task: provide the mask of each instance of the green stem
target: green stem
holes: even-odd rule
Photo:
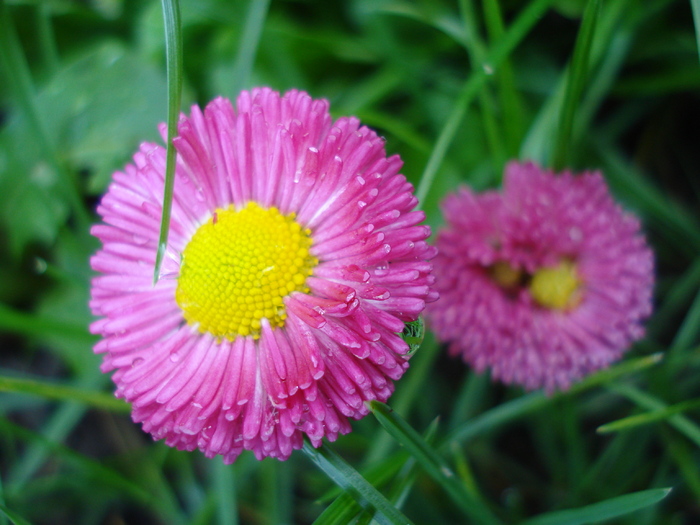
[[[168,95],[168,111],[166,165],[164,192],[159,239],[154,272],[154,284],[158,281],[163,258],[167,247],[174,187],[176,152],[172,139],[177,135],[177,126],[181,103],[182,85],[183,78],[182,39],[179,0],[162,0],[162,5],[165,29],[166,52]]]

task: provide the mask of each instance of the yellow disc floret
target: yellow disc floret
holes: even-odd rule
[[[541,268],[533,274],[529,289],[534,300],[541,306],[552,309],[568,309],[577,305],[581,299],[581,282],[576,271],[575,265],[571,261],[565,260],[553,267]]]
[[[266,209],[250,201],[243,209],[218,209],[210,219],[197,230],[183,252],[175,299],[189,323],[197,323],[201,332],[208,332],[217,337],[232,340],[239,336],[259,336],[262,319],[267,319],[274,329],[284,325],[286,317],[283,299],[294,291],[309,292],[305,283],[318,261],[309,252],[312,242],[309,230],[303,228],[295,219],[295,214],[284,215],[275,207]]]

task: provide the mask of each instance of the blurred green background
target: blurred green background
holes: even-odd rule
[[[654,506],[647,491],[639,510],[626,500],[617,523],[686,525],[700,522],[700,336],[700,62],[692,12],[700,2],[685,0],[599,0],[589,45],[576,45],[586,0],[422,0],[275,1],[181,0],[184,60],[183,110],[221,95],[234,98],[244,88],[266,84],[282,92],[293,87],[330,100],[334,116],[353,114],[387,138],[387,152],[401,154],[406,176],[417,185],[430,226],[440,227],[439,200],[462,183],[480,189],[498,186],[504,165],[511,158],[532,159],[545,165],[602,170],[617,199],[640,216],[657,256],[656,312],[648,324],[648,337],[634,347],[622,363],[581,383],[569,393],[548,397],[494,384],[447,357],[429,334],[390,402],[455,473],[460,486],[508,524],[560,509],[580,508],[635,492],[668,487],[674,491]],[[96,218],[94,209],[113,172],[127,164],[141,141],[160,141],[156,126],[168,117],[163,15],[160,2],[148,0],[0,0],[0,491],[0,524],[196,524],[369,523],[301,452],[284,463],[243,454],[232,467],[155,443],[130,421],[126,405],[111,398],[112,385],[91,349],[96,339],[88,333],[89,257],[98,244],[87,232]],[[398,446],[371,415],[331,446],[419,524],[476,523],[450,495],[448,483],[429,474],[412,452]],[[602,433],[598,427],[634,415],[642,415]],[[590,520],[567,523],[596,523],[604,516],[598,508]]]

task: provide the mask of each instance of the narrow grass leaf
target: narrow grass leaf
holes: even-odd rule
[[[632,429],[639,426],[653,423],[665,420],[672,416],[683,412],[700,408],[700,399],[694,399],[685,401],[665,408],[631,416],[609,423],[602,425],[597,428],[597,432],[602,434]]]
[[[16,513],[5,506],[0,504],[0,511],[15,525],[31,525],[31,523]]]
[[[474,71],[464,85],[449,118],[440,133],[422,175],[416,194],[419,203],[423,202],[428,193],[447,151],[468,108],[472,101],[489,77],[512,52],[542,16],[553,0],[534,0],[527,5],[518,17],[508,29],[498,44],[490,50],[486,57],[483,67]]]
[[[613,391],[627,398],[639,406],[651,410],[665,410],[669,406],[654,396],[631,385],[613,384],[608,387]],[[668,423],[700,447],[700,427],[688,418],[681,414],[668,416]]]
[[[180,15],[179,0],[162,0],[162,5],[165,30],[167,76],[168,90],[168,108],[166,166],[164,193],[159,238],[154,271],[154,284],[158,281],[165,251],[167,246],[174,186],[176,153],[173,140],[176,135],[181,102],[183,78],[183,66],[182,35]]]
[[[700,0],[690,0],[695,28],[696,42],[698,49],[699,57],[700,59]]]
[[[581,525],[597,523],[625,515],[658,503],[670,493],[670,488],[646,490],[609,499],[604,501],[589,505],[580,508],[553,512],[541,515],[522,523],[522,525]]]
[[[382,426],[406,449],[434,480],[442,486],[450,496],[455,504],[473,519],[482,524],[496,524],[501,522],[485,504],[473,497],[448,465],[439,455],[420,435],[386,404],[371,400],[367,405]]]
[[[255,58],[260,41],[264,24],[268,11],[270,0],[250,0],[248,11],[235,62],[233,67],[234,73],[233,77],[234,83],[232,87],[234,98],[243,89],[250,87],[249,85],[253,66]]]
[[[311,461],[315,464],[335,483],[353,497],[363,509],[368,510],[376,509],[375,519],[380,523],[389,525],[410,524],[410,520],[387,500],[381,493],[331,449],[323,443],[317,450],[306,441],[302,450]]]
[[[126,413],[130,412],[130,406],[123,401],[103,392],[86,390],[66,385],[15,377],[0,376],[0,392],[22,393],[41,397],[52,400],[73,401],[95,408],[115,412]]]
[[[591,58],[591,51],[600,5],[600,0],[589,0],[584,12],[580,30],[577,37],[570,68],[568,73],[564,103],[560,115],[553,166],[556,171],[571,163],[572,140],[575,115],[581,101],[581,97],[588,75]]]
[[[510,60],[506,58],[502,63],[497,74],[497,80],[500,98],[502,114],[501,118],[503,122],[508,156],[513,157],[517,155],[518,148],[524,131],[524,114],[522,100],[517,88],[517,84]],[[505,28],[499,0],[482,0],[484,17],[490,40],[495,43],[501,40],[505,32]]]
[[[40,434],[27,429],[8,420],[0,418],[0,428],[5,436],[13,435],[24,441],[35,444],[50,451],[54,460],[59,460],[76,468],[81,475],[102,486],[109,486],[118,490],[121,494],[142,504],[154,503],[153,494],[149,492],[150,487],[145,487],[114,469],[104,465],[97,461],[75,451],[62,444],[50,441]]]
[[[221,461],[215,461],[213,464],[213,480],[211,493],[216,495],[217,522],[221,525],[238,525],[238,520],[237,499],[235,477],[232,465],[226,465]]]
[[[600,385],[613,382],[616,378],[648,368],[660,362],[663,356],[662,352],[640,358],[623,361],[617,365],[588,377],[572,386],[569,391],[552,396],[547,396],[542,392],[533,392],[501,404],[454,428],[445,439],[442,446],[447,446],[451,441],[463,442],[493,430],[551,404],[561,396],[571,396]]]
[[[10,16],[9,10],[4,1],[0,0],[0,65],[5,74],[6,82],[22,114],[31,127],[34,137],[41,149],[44,158],[59,175],[66,198],[73,210],[80,231],[86,233],[91,220],[82,199],[75,176],[59,161],[59,154],[38,108],[36,92],[28,64]]]

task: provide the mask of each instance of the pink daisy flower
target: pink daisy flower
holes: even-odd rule
[[[424,241],[431,235],[421,211],[412,211],[417,202],[412,187],[399,172],[402,163],[398,156],[386,157],[383,139],[353,118],[330,119],[327,100],[313,100],[305,92],[291,91],[282,96],[266,87],[240,93],[235,110],[227,99],[217,98],[202,111],[195,105],[189,118],[182,115],[175,144],[178,156],[169,243],[160,279],[154,287],[152,279],[161,213],[166,151],[159,145],[143,143],[123,172],[117,172],[98,209],[105,223],[91,229],[103,246],[91,260],[93,269],[102,274],[92,281],[91,309],[100,319],[90,326],[103,337],[94,350],[104,355],[103,372],[113,371],[116,395],[133,404],[132,418],[156,438],[182,450],[200,449],[208,458],[219,454],[229,464],[246,448],[260,458],[268,456],[284,459],[301,446],[304,433],[314,446],[350,431],[349,420],[366,416],[365,400],[386,400],[408,365],[408,345],[399,337],[405,323],[416,319],[429,301],[436,300],[430,261],[436,250]]]
[[[572,383],[620,358],[627,348],[644,334],[642,323],[652,311],[653,257],[635,217],[621,210],[611,197],[602,175],[597,172],[574,175],[568,172],[557,175],[541,170],[537,165],[512,163],[506,167],[503,191],[487,191],[477,196],[467,188],[447,197],[443,204],[447,226],[437,236],[438,255],[434,262],[440,301],[428,307],[427,318],[439,339],[448,343],[451,355],[459,355],[479,373],[490,367],[493,379],[531,389],[543,387],[549,392],[568,389]]]

